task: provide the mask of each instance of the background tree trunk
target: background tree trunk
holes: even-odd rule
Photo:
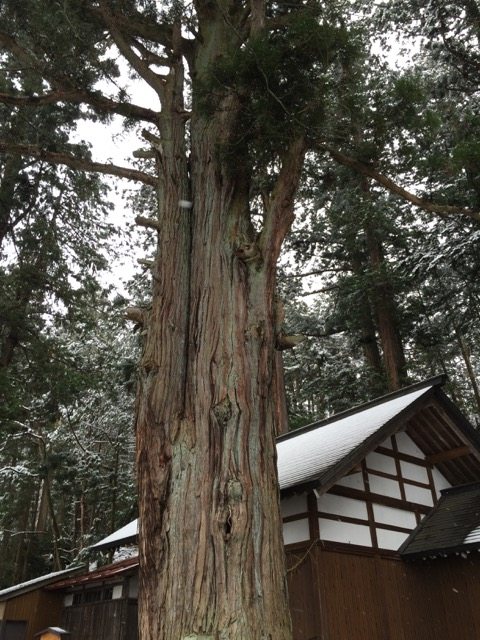
[[[398,326],[393,291],[388,278],[381,240],[377,236],[375,229],[370,225],[366,225],[366,231],[369,262],[374,275],[374,284],[371,294],[372,304],[375,312],[383,357],[383,361],[387,379],[388,388],[391,392],[400,388],[406,381],[406,365],[402,342]]]

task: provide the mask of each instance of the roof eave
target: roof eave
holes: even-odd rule
[[[398,432],[408,419],[418,411],[421,406],[426,404],[429,399],[433,396],[436,389],[435,385],[426,388],[425,393],[420,396],[388,421],[339,462],[328,470],[316,478],[312,478],[307,481],[281,489],[281,495],[287,495],[293,493],[316,490],[323,494],[327,491],[342,477],[348,473],[372,450],[388,437]]]
[[[472,551],[476,551],[480,549],[480,541],[478,541],[473,543],[433,549],[411,552],[403,551],[401,550],[404,545],[398,550],[400,557],[404,560],[412,561],[422,559],[426,560],[429,559],[436,559],[440,557],[444,557],[454,555],[460,555],[463,553],[469,553]]]
[[[88,565],[84,564],[62,573],[62,575],[58,575],[54,577],[47,578],[43,581],[39,579],[31,584],[25,586],[0,596],[0,602],[5,602],[13,598],[15,598],[38,589],[42,589],[64,580],[68,577],[71,577],[88,571]]]
[[[101,544],[102,543],[98,543],[89,547],[88,550],[90,552],[94,552],[117,548],[129,544],[133,544],[137,541],[138,533],[133,535],[113,541]]]
[[[446,379],[446,375],[439,375],[422,382],[413,384],[396,391],[383,395],[365,403],[360,404],[324,419],[294,430],[288,432],[277,437],[275,441],[281,442],[318,428],[325,426],[336,421],[363,411],[369,408],[382,404],[386,402],[403,396],[423,388],[439,388],[445,384]]]

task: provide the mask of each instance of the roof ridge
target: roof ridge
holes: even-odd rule
[[[351,415],[355,414],[393,399],[398,398],[425,387],[442,386],[446,380],[446,376],[442,374],[428,379],[422,382],[418,382],[403,388],[375,398],[371,400],[348,409],[318,421],[309,424],[305,426],[288,432],[277,437],[275,441],[281,442],[314,429],[320,428]]]

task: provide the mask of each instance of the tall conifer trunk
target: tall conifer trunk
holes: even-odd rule
[[[194,107],[190,128],[189,163],[185,145],[182,84],[183,72],[180,56],[165,83],[162,98],[159,206],[158,252],[155,266],[152,307],[145,320],[146,344],[141,366],[137,419],[137,452],[140,500],[140,636],[142,640],[178,640],[198,638],[253,640],[287,640],[291,634],[285,582],[284,560],[276,467],[275,422],[278,387],[275,383],[275,266],[281,243],[293,219],[293,199],[304,155],[304,140],[294,140],[285,153],[260,235],[253,233],[250,216],[248,163],[241,157],[226,163],[224,157],[238,128],[239,97],[226,91],[211,114]],[[195,89],[203,71],[215,57],[229,50],[232,33],[222,21],[205,27],[193,67],[194,106],[197,99]]]
[[[375,229],[367,223],[366,230],[368,256],[371,267],[375,274],[375,283],[371,293],[373,305],[375,311],[383,355],[383,359],[389,391],[399,389],[406,380],[406,365],[402,342],[398,326],[393,291],[386,272],[386,265],[381,241],[377,235]]]

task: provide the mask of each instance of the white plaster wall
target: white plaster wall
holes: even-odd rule
[[[304,519],[286,523],[283,524],[283,534],[284,544],[286,545],[304,541],[308,541],[310,538],[308,519]]]
[[[336,520],[332,520],[319,518],[320,539],[327,541],[332,541],[363,546],[372,546],[370,531],[368,526],[347,523]]]
[[[451,487],[451,485],[435,466],[432,470],[432,474],[435,488],[439,497],[441,490]]]
[[[400,487],[398,482],[394,480],[373,475],[374,474],[369,474],[369,483],[371,492],[386,496],[400,499],[401,497]]]
[[[307,498],[306,494],[299,494],[281,500],[281,513],[284,518],[289,516],[307,512]]]
[[[385,447],[383,448],[393,449],[391,438],[389,437],[383,442],[382,442],[380,446]]]
[[[425,483],[428,484],[429,480],[427,471],[425,467],[401,460],[400,464],[402,476],[403,478]]]
[[[345,516],[368,520],[368,513],[366,503],[362,501],[341,496],[337,496],[332,494],[326,493],[318,498],[317,501],[318,510],[326,513],[330,513],[341,516]]]
[[[378,547],[382,549],[397,550],[409,535],[408,533],[399,532],[376,528],[376,532],[377,536]]]
[[[359,472],[358,473],[354,473],[344,477],[337,482],[338,485],[352,488],[364,491],[365,487],[362,474],[363,473]]]
[[[412,485],[404,484],[406,500],[412,502],[428,506],[433,506],[433,501],[432,492],[428,489],[417,487]]]
[[[409,436],[404,432],[398,432],[395,436],[399,452],[410,455],[420,458],[424,459],[426,457],[421,450],[417,446]]]
[[[415,514],[412,512],[394,508],[378,504],[373,504],[374,519],[376,523],[385,524],[407,528],[414,529],[417,524]]]
[[[375,470],[390,474],[395,475],[397,474],[395,460],[388,456],[376,452],[372,452],[366,456],[366,464],[369,469]]]

